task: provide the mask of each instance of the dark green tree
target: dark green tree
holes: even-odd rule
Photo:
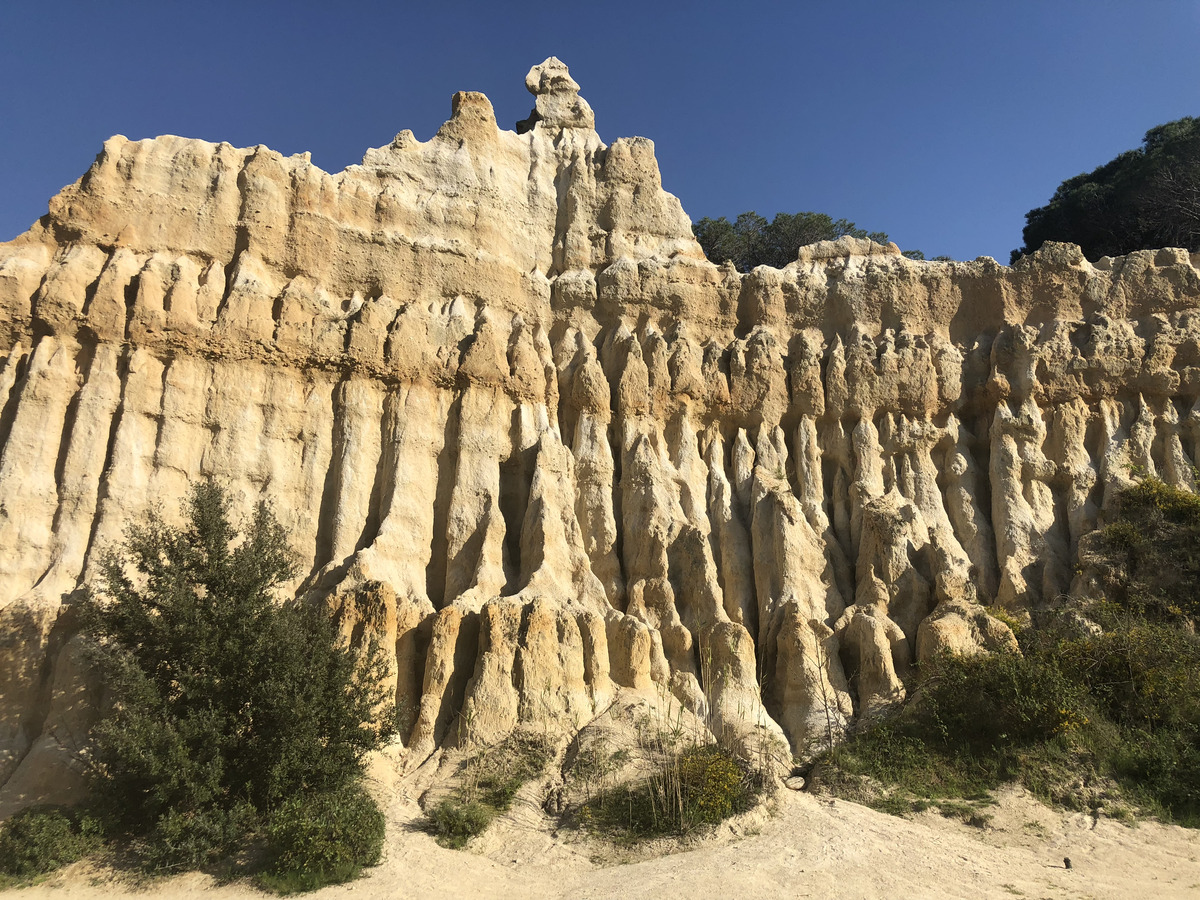
[[[1127,254],[1135,250],[1171,246],[1200,251],[1200,118],[1187,117],[1149,129],[1140,148],[1125,152],[1091,172],[1065,180],[1058,188],[1047,205],[1028,211],[1023,235],[1024,245],[1012,253],[1012,261],[1037,250],[1045,241],[1060,241],[1078,244],[1088,259]]]
[[[716,219],[703,218],[693,224],[693,232],[709,260],[719,263],[731,260],[739,272],[746,272],[759,265],[781,268],[796,260],[798,248],[804,245],[847,236],[871,240],[885,244],[890,240],[885,232],[869,232],[844,219],[835,220],[823,213],[801,212],[793,214],[779,213],[770,221],[752,211],[741,213],[732,224],[724,216]],[[925,258],[919,251],[908,251],[905,255],[919,259]]]
[[[394,717],[379,686],[384,669],[382,655],[374,648],[358,651],[345,647],[327,616],[303,604],[277,602],[276,590],[293,575],[294,564],[285,533],[266,504],[260,504],[241,531],[230,522],[228,497],[219,486],[201,482],[186,501],[186,525],[173,529],[158,515],[128,530],[124,546],[104,559],[100,591],[83,604],[92,651],[112,699],[110,711],[95,728],[92,783],[97,809],[111,831],[136,837],[147,847],[147,860],[154,867],[196,866],[216,859],[239,845],[286,801],[354,788],[361,779],[364,757],[392,732]]]

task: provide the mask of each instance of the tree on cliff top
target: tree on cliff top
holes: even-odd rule
[[[230,523],[228,498],[220,487],[204,482],[194,487],[186,503],[186,525],[175,530],[157,515],[128,530],[124,547],[104,559],[100,595],[85,602],[85,617],[96,660],[115,703],[94,731],[93,786],[96,807],[111,831],[135,838],[151,868],[193,867],[220,859],[265,826],[272,835],[279,812],[296,820],[295,802],[309,798],[327,819],[330,796],[353,821],[370,820],[382,840],[382,817],[360,787],[364,756],[390,735],[392,718],[381,690],[382,656],[377,652],[356,653],[342,644],[332,623],[320,612],[295,603],[276,603],[275,590],[293,574],[294,563],[285,533],[264,503],[241,531]]]
[[[1013,251],[1012,261],[1037,250],[1045,241],[1060,241],[1078,244],[1088,259],[1121,255],[1137,250],[1170,246],[1200,251],[1200,118],[1187,117],[1149,129],[1141,147],[1121,154],[1091,172],[1069,178],[1060,185],[1047,205],[1027,212],[1022,247]]]
[[[890,241],[886,232],[867,232],[846,219],[835,220],[826,214],[813,212],[779,213],[770,221],[753,211],[741,213],[732,224],[724,217],[713,219],[705,217],[693,224],[693,232],[709,260],[716,263],[732,261],[739,272],[747,272],[759,265],[781,268],[796,260],[798,248],[808,244],[849,236],[885,244]],[[904,255],[917,259],[925,259],[919,251],[906,251]]]

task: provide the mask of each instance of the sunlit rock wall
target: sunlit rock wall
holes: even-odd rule
[[[407,757],[418,761],[445,743],[495,739],[525,720],[576,729],[624,692],[673,697],[733,741],[774,742],[797,753],[903,698],[911,665],[944,647],[967,653],[1010,645],[1013,636],[985,607],[1023,616],[1070,589],[1079,538],[1097,526],[1134,465],[1192,490],[1200,446],[1200,260],[1170,248],[1089,264],[1073,245],[1050,245],[1010,269],[986,257],[967,263],[911,262],[889,247],[851,240],[801,248],[793,265],[743,274],[705,261],[678,200],[663,191],[651,141],[635,137],[604,145],[566,67],[552,58],[528,75],[536,110],[524,134],[500,130],[484,95],[455,94],[452,118],[426,143],[407,132],[335,176],[300,157],[171,137],[109,140],[87,174],[52,200],[47,216],[0,250],[0,677],[0,808],[72,795],[98,697],[73,637],[72,602],[126,526],[158,506],[171,516],[193,481],[208,476],[229,487],[242,509],[269,497],[303,565],[294,593],[328,606],[355,637],[373,633],[396,651],[392,670]]]

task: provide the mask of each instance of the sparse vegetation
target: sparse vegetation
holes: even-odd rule
[[[1019,635],[1021,652],[962,657],[943,656],[925,665],[918,679],[917,697],[906,709],[822,755],[813,775],[824,789],[901,815],[927,806],[982,801],[1000,784],[1017,780],[1043,799],[1124,819],[1133,809],[1184,825],[1200,826],[1200,638],[1195,634],[1200,567],[1196,550],[1200,529],[1200,498],[1146,477],[1122,496],[1117,518],[1083,549],[1098,571],[1105,596],[1092,601],[1062,607]]]
[[[630,756],[628,749],[620,749],[610,752],[601,744],[594,743],[580,750],[576,756],[569,773],[572,780],[582,786],[589,800],[593,789],[603,790],[607,783],[608,778],[629,762]]]
[[[144,867],[155,872],[214,867],[267,833],[272,883],[291,890],[348,877],[379,858],[383,819],[361,787],[364,756],[392,733],[394,716],[380,688],[384,658],[374,647],[356,651],[344,646],[326,615],[298,604],[277,602],[274,591],[292,575],[292,557],[284,532],[267,506],[261,504],[242,531],[230,524],[228,497],[218,486],[204,482],[194,488],[186,504],[186,525],[175,530],[157,516],[128,531],[125,546],[104,559],[101,593],[84,604],[93,657],[114,702],[93,733],[92,806],[108,832],[126,841]]]
[[[63,808],[42,806],[28,808],[16,814],[0,826],[0,887],[28,882],[82,858],[99,849],[102,842],[100,825],[94,818]]]
[[[584,802],[576,813],[577,822],[588,830],[618,843],[629,843],[665,836],[685,836],[700,827],[714,825],[733,815],[747,811],[753,807],[763,787],[763,778],[732,753],[714,744],[692,744],[679,749],[666,745],[655,746],[650,754],[650,775],[644,779],[606,789]]]
[[[550,794],[545,805],[563,820],[617,845],[628,845],[655,838],[679,838],[753,808],[765,786],[765,776],[758,769],[715,742],[697,719],[694,733],[677,718],[667,723],[648,715],[635,721],[636,747],[610,747],[603,732],[589,736],[572,752],[568,749],[561,788]],[[444,847],[463,848],[510,808],[521,787],[542,776],[555,755],[548,737],[532,732],[516,732],[498,744],[472,753],[460,764],[453,789],[426,807],[426,828]]]
[[[547,739],[539,735],[515,733],[497,745],[483,749],[468,758],[462,765],[459,784],[447,795],[426,811],[427,827],[444,847],[463,848],[470,839],[484,832],[496,816],[508,811],[517,793],[523,785],[541,775],[552,756],[552,749]]]
[[[683,837],[753,808],[765,786],[765,773],[713,738],[712,731],[698,720],[685,724],[682,708],[675,707],[676,715],[649,714],[635,721],[636,746],[609,751],[603,741],[592,740],[580,749],[569,772],[579,798],[567,814],[579,827],[617,844],[630,844],[661,837]],[[670,695],[664,692],[658,709],[671,709]],[[709,666],[704,664],[701,671],[707,682]]]

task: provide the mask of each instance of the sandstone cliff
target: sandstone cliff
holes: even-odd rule
[[[552,57],[526,77],[537,107],[519,134],[498,128],[489,100],[477,92],[455,94],[450,120],[426,143],[405,132],[337,175],[299,157],[172,137],[108,141],[87,174],[52,200],[48,214],[0,253],[0,763],[0,815],[26,801],[70,796],[97,700],[73,638],[72,599],[96,571],[100,554],[152,506],[173,512],[191,480],[214,476],[248,504],[270,497],[304,565],[295,593],[329,605],[353,634],[374,633],[396,649],[393,673],[408,759],[421,760],[445,742],[498,738],[525,720],[574,731],[621,695],[672,698],[736,740],[800,751],[902,697],[910,665],[945,646],[964,652],[1010,645],[1013,635],[985,606],[1022,616],[1070,590],[1079,538],[1095,527],[1134,465],[1193,490],[1200,451],[1200,259],[1170,248],[1089,264],[1074,246],[1053,244],[1009,269],[986,257],[969,263],[911,262],[895,249],[849,239],[801,248],[792,265],[743,274],[705,261],[678,200],[662,190],[652,142],[638,137],[604,144],[567,68]]]

